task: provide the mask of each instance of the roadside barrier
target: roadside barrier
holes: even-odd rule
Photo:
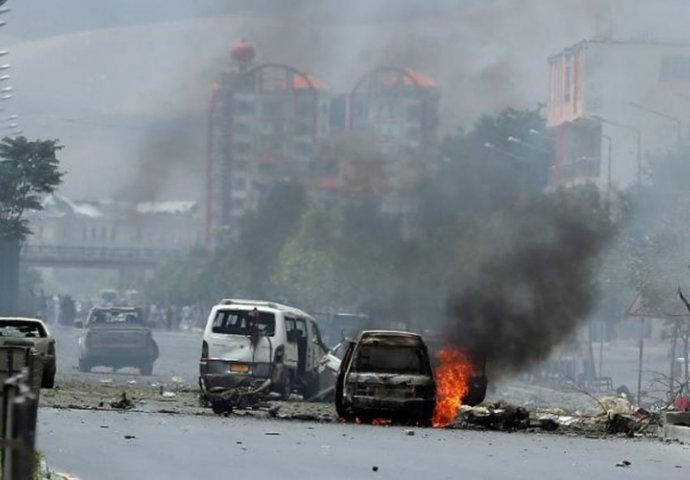
[[[0,438],[0,451],[2,464],[0,480],[25,480],[33,478],[33,471],[35,463],[35,443],[38,403],[42,370],[42,364],[34,349],[27,347],[4,347],[0,348],[0,379],[2,383]]]

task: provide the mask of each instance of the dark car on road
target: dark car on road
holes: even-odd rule
[[[82,332],[79,338],[79,370],[86,373],[96,366],[111,367],[115,370],[127,367],[139,368],[141,375],[152,375],[153,365],[159,354],[158,347],[152,336],[151,326],[144,320],[141,309],[128,307],[96,307],[91,310],[85,324],[75,321],[75,326],[83,328]]]
[[[361,332],[349,345],[343,358],[336,383],[336,409],[339,417],[347,421],[356,420],[369,421],[379,418],[400,421],[414,421],[421,424],[430,424],[433,415],[436,397],[436,391],[434,378],[427,348],[421,336],[410,332],[396,331],[371,330]]]

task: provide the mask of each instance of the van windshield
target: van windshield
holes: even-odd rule
[[[371,345],[362,345],[359,350],[354,365],[354,370],[359,373],[387,373],[410,374],[428,374],[426,362],[424,360],[424,353],[419,348],[398,346]]]
[[[247,310],[219,310],[216,314],[212,326],[212,333],[232,335],[250,335],[252,331],[252,324],[256,325],[259,335],[273,337],[275,330],[275,317],[273,313],[260,311],[254,312]]]

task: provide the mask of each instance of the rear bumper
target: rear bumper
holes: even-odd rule
[[[149,351],[138,351],[134,352],[130,351],[107,350],[107,351],[100,350],[87,352],[80,356],[80,361],[86,361],[94,366],[129,366],[136,367],[147,362],[153,362],[157,359],[157,355]]]
[[[201,386],[205,391],[218,390],[223,390],[241,387],[257,387],[263,384],[267,379],[271,379],[271,365],[267,363],[258,363],[250,364],[250,371],[247,373],[242,373],[230,372],[230,365],[234,362],[219,360],[202,360],[200,363],[200,380]]]

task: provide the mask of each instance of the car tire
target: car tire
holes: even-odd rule
[[[55,380],[55,372],[48,371],[44,371],[42,376],[41,387],[41,388],[46,389],[50,389],[54,388]]]
[[[153,362],[146,362],[148,363],[143,364],[139,367],[140,373],[140,375],[147,376],[151,376],[153,372]]]
[[[79,371],[82,372],[86,373],[90,372],[92,367],[89,361],[85,359],[79,359]]]
[[[284,374],[283,372],[280,388],[280,396],[282,400],[287,401],[289,398],[292,391],[292,374],[289,370],[285,370]]]
[[[232,408],[226,401],[211,400],[210,402],[213,413],[217,415],[227,415],[232,413]]]

